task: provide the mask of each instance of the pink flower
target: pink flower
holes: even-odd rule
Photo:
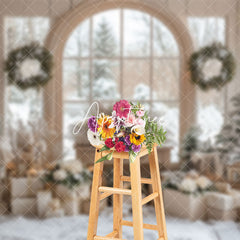
[[[139,118],[137,118],[135,123],[138,125],[143,126],[145,126],[145,121],[143,119]]]
[[[128,115],[130,110],[131,105],[130,105],[128,101],[124,100],[120,100],[120,101],[115,103],[113,107],[113,110],[116,111],[116,115],[122,118],[122,117],[127,118]]]
[[[125,126],[130,127],[135,124],[136,120],[135,115],[131,113],[130,114],[129,113],[125,122]]]
[[[144,111],[142,110],[140,110],[136,112],[137,116],[139,117],[143,117],[144,115]]]

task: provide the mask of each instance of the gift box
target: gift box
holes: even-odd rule
[[[68,197],[66,197],[62,199],[61,200],[61,205],[64,210],[65,215],[68,216],[75,216],[79,214],[79,202],[77,197],[76,194],[74,195],[72,195]]]
[[[205,219],[206,215],[206,209],[204,201],[204,195],[200,195],[186,194],[176,190],[165,188],[163,192],[164,203],[165,209],[166,214],[176,217],[182,218],[186,218],[191,220],[204,219]]]
[[[83,184],[82,184],[76,188],[76,190],[77,196],[81,199],[88,199],[90,196],[90,185],[87,183]]]
[[[1,202],[0,200],[0,215],[3,215],[8,213],[8,208],[6,203],[5,202]]]
[[[38,216],[41,218],[45,217],[47,209],[49,204],[52,199],[52,193],[49,191],[39,191],[37,194],[37,208]]]
[[[44,187],[44,185],[40,177],[29,177],[25,178],[11,178],[11,196],[14,198],[21,198],[36,197],[36,195],[38,191],[43,189]]]
[[[80,213],[88,215],[89,214],[90,204],[90,198],[86,199],[83,199],[81,200],[79,205]],[[105,199],[101,201],[100,200],[99,207],[99,211],[101,212],[107,205],[107,198]]]
[[[226,221],[229,220],[236,220],[237,216],[235,199],[234,198],[232,194],[228,194],[216,192],[210,192],[206,195],[207,213],[209,219],[210,219]]]
[[[3,180],[6,176],[6,170],[4,166],[0,166],[0,182],[2,178]]]
[[[63,185],[59,185],[61,184],[57,185],[56,186],[54,190],[53,189],[54,193],[54,197],[55,196],[61,200],[63,200],[65,198],[74,198],[76,196],[76,192],[75,188],[71,189],[70,189],[67,187]]]
[[[57,218],[64,217],[64,209],[60,208],[61,209],[48,209],[45,215],[46,218]]]
[[[231,220],[234,221],[237,219],[237,213],[235,209],[226,210],[218,209],[212,207],[207,209],[207,213],[208,219],[212,219],[216,220],[227,221]]]
[[[11,210],[14,215],[32,216],[37,216],[37,202],[36,198],[16,198],[11,200]]]

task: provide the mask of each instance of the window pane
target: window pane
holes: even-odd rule
[[[64,52],[64,56],[67,57],[80,57],[89,56],[89,25],[90,21],[88,20],[86,20],[75,29],[69,38],[66,44]]]
[[[73,129],[74,125],[84,118],[84,117],[87,112],[89,105],[88,103],[82,103],[76,102],[78,103],[70,102],[65,102],[64,107],[64,130],[63,128],[64,134],[64,150],[63,152],[65,157],[70,158],[74,158],[75,156],[75,150],[73,146],[74,144],[74,140]],[[84,131],[79,133],[79,135],[82,134],[85,138],[86,131],[85,133]]]
[[[220,91],[216,90],[213,89],[206,92],[199,90],[197,92],[197,104],[198,110],[197,117],[197,121],[201,128],[202,132],[200,138],[203,142],[209,139],[214,140],[215,136],[219,133],[223,124],[224,120],[223,113],[224,115],[224,88]]]
[[[8,86],[7,89],[7,103],[8,101],[7,110],[7,121],[11,119],[20,119],[24,122],[26,122],[33,117],[37,117],[42,115],[42,90],[38,91],[34,89],[30,89],[24,91],[15,86]]]
[[[193,39],[194,43],[195,49],[208,45],[216,41],[218,42],[225,43],[225,19],[223,18],[210,17],[200,18],[195,17],[192,17],[188,18],[188,23],[191,35]]]
[[[178,47],[175,39],[174,38],[174,37],[167,27],[161,22],[157,19],[154,19],[153,22],[153,37],[154,55],[157,56],[178,56],[179,54]]]
[[[89,68],[89,66],[88,61],[79,59],[80,60],[71,60],[65,59],[67,60],[64,60],[63,68],[64,86],[64,99],[67,100],[71,100],[75,99],[80,100],[88,100],[90,91]]]
[[[92,89],[93,91],[93,99],[99,100],[102,99],[110,100],[111,99],[116,99],[120,98],[119,76],[119,61],[117,61],[106,59],[99,59],[93,61],[93,81],[92,85],[93,85]]]
[[[49,20],[48,18],[40,17],[6,17],[4,20],[5,29],[4,34],[5,32],[5,53],[9,52],[11,50],[29,43],[33,41],[36,41],[43,44],[48,32],[49,28]]]
[[[95,15],[93,18],[93,24],[94,22],[93,31],[93,55],[97,57],[110,57],[114,56],[119,55],[119,50],[120,28],[120,10],[110,10],[112,11],[108,11]]]
[[[153,102],[152,105],[152,109],[153,117],[158,117],[161,123],[167,131],[167,138],[165,144],[164,142],[164,146],[168,146],[172,147],[171,154],[171,162],[176,162],[178,161],[179,141],[179,104],[178,102],[174,102],[168,103],[158,101],[160,102]]]
[[[179,99],[179,60],[177,59],[160,59],[158,60],[154,60],[153,85],[153,99],[168,101],[177,100]]]
[[[149,71],[150,63],[148,60],[141,60],[135,59],[137,60],[124,60],[123,82],[123,98],[137,100],[142,101],[146,100],[150,100],[151,89],[150,88],[150,81],[149,77],[150,75]]]
[[[142,12],[137,11],[133,10],[124,10],[124,55],[127,56],[148,56],[150,53],[150,17],[149,15]]]

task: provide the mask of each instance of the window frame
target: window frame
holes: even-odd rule
[[[124,18],[124,11],[129,9],[125,8],[115,9],[120,11],[120,30],[119,37],[120,35],[119,46],[119,53],[117,56],[109,57],[99,57],[93,56],[93,33],[94,31],[93,26],[93,22],[94,15],[89,17],[89,33],[88,31],[89,44],[88,46],[89,56],[65,56],[63,53],[63,65],[65,60],[75,60],[80,62],[83,61],[89,61],[89,71],[90,75],[89,77],[90,83],[89,92],[89,96],[87,100],[67,99],[63,98],[63,104],[76,103],[88,103],[89,105],[96,100],[93,96],[93,89],[92,85],[93,81],[93,61],[96,60],[107,59],[112,60],[119,61],[119,85],[120,99],[124,98],[123,97],[124,83],[124,60],[149,60],[149,81],[150,95],[150,99],[142,101],[144,103],[148,103],[150,106],[150,114],[152,111],[152,103],[159,102],[166,104],[174,104],[179,105],[180,97],[180,91],[177,98],[173,100],[157,99],[153,99],[153,93],[154,71],[154,60],[174,60],[178,61],[178,66],[180,69],[180,57],[179,53],[175,56],[154,56],[154,21],[158,21],[163,24],[165,24],[153,15],[148,14],[150,19],[150,47],[150,52],[149,56],[124,56]],[[100,102],[111,103],[117,100],[116,99],[101,99]],[[180,72],[178,68],[178,75],[177,79],[179,88],[180,89]],[[173,34],[169,30],[169,32],[173,37],[176,43],[177,48],[179,48],[178,44]],[[130,101],[136,101],[136,99],[127,98]],[[67,46],[67,44],[65,44],[64,51]],[[140,12],[146,13],[145,12],[140,10]],[[136,11],[135,9],[132,10]],[[69,39],[70,35],[67,40]]]

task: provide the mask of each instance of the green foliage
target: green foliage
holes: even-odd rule
[[[139,153],[135,153],[134,151],[129,151],[129,159],[132,164],[135,160],[138,154]]]
[[[156,143],[160,146],[165,142],[166,138],[166,132],[161,125],[159,128],[157,121],[153,120],[150,120],[149,116],[148,118],[148,114],[145,114],[145,118],[146,122],[145,128],[146,146],[149,152],[149,154],[152,150],[154,143]]]
[[[220,133],[217,135],[216,140],[217,148],[223,153],[230,153],[234,155],[236,156],[234,157],[240,158],[240,107],[240,93],[239,93],[231,99],[232,104],[234,108],[232,112],[230,114],[231,122],[224,125]]]
[[[113,152],[110,153],[104,156],[95,162],[96,163],[103,162],[101,161],[110,160],[108,161],[112,160]],[[103,149],[103,151],[104,151],[104,150]]]
[[[199,149],[199,142],[198,138],[200,134],[200,129],[197,127],[191,127],[183,138],[181,147],[180,151],[180,155],[184,162],[183,166],[184,170],[186,168],[188,171],[190,167],[191,169],[190,162],[191,158],[191,154]]]

